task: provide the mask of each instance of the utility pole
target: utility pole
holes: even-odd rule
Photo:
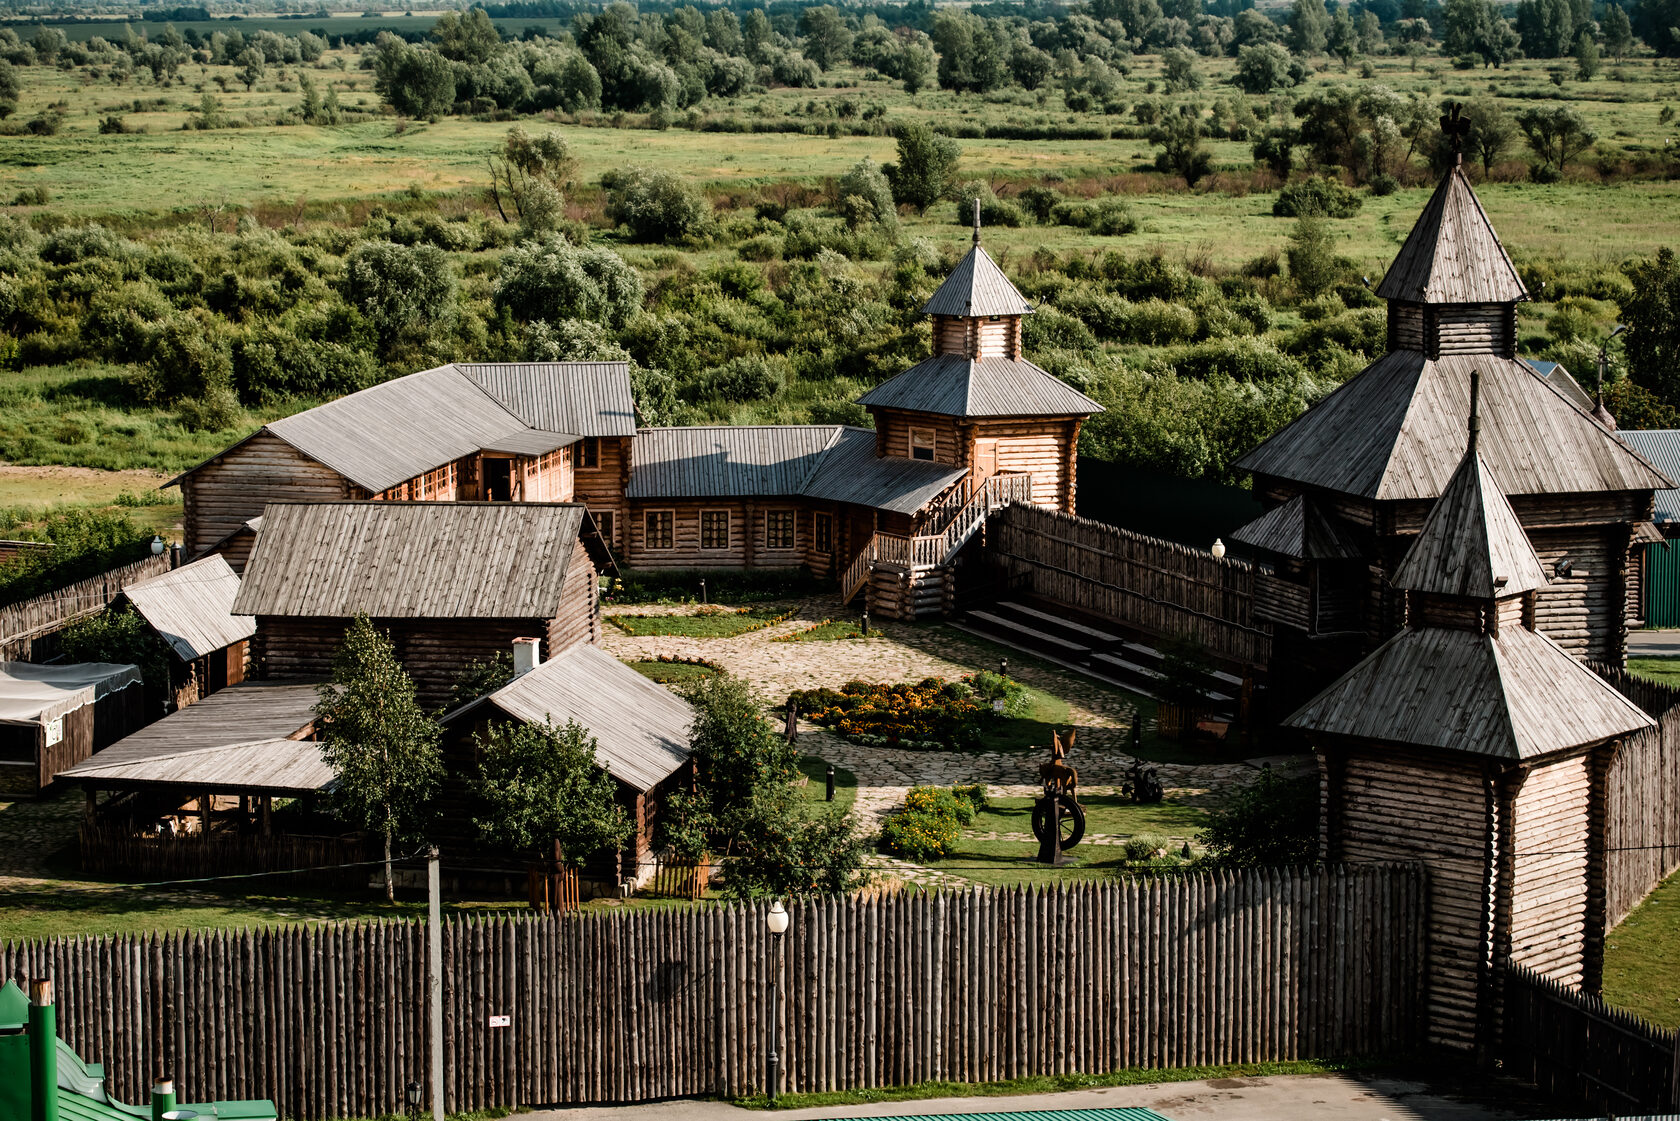
[[[439,854],[435,845],[428,849],[428,982],[430,1013],[430,1080],[432,1115],[434,1121],[444,1121],[444,1064],[443,1045],[441,896]]]

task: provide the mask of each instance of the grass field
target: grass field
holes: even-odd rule
[[[1668,685],[1680,687],[1680,657],[1649,657],[1645,658],[1629,658],[1627,662],[1628,669],[1634,673]]]
[[[722,608],[702,608],[692,613],[648,614],[616,614],[607,616],[612,623],[627,634],[638,637],[657,636],[678,636],[700,638],[728,638],[759,629],[783,617],[787,609],[771,607],[730,610]]]
[[[1680,873],[1669,878],[1606,937],[1603,990],[1606,1000],[1667,1028],[1680,1029]]]
[[[801,756],[798,762],[799,771],[809,780],[801,790],[805,801],[822,803],[826,805],[826,774],[829,764],[823,759],[812,756]],[[843,812],[849,812],[856,800],[857,782],[855,774],[847,768],[835,767],[835,798],[833,804]]]
[[[788,635],[778,637],[773,641],[786,642],[804,642],[858,639],[863,637],[858,624],[849,620],[840,619],[824,621]]]
[[[630,667],[659,684],[677,684],[715,675],[720,671],[713,666],[693,663],[663,662],[655,660],[629,661]]]

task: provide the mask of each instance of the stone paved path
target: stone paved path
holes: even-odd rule
[[[832,597],[801,601],[795,619],[733,638],[633,637],[608,624],[605,647],[625,661],[663,656],[703,657],[746,679],[769,704],[779,703],[794,689],[840,686],[851,680],[906,682],[932,676],[953,679],[979,669],[997,669],[999,648],[949,627],[933,624],[872,623],[870,638],[806,643],[774,641],[836,614]],[[872,834],[912,786],[983,782],[995,797],[1028,797],[1039,793],[1036,772],[1047,752],[962,752],[916,751],[859,745],[802,720],[800,750],[854,772],[857,780],[857,827]],[[1093,794],[1113,793],[1135,761],[1127,752],[1133,708],[1123,693],[1076,674],[1015,657],[1009,675],[1069,703],[1069,724],[1079,731],[1068,761],[1079,771],[1081,790]],[[1210,806],[1255,777],[1257,768],[1245,762],[1198,765],[1153,763],[1168,797],[1189,805]],[[956,876],[877,856],[877,870],[923,883],[961,883]],[[606,613],[682,613],[693,608],[607,607]]]

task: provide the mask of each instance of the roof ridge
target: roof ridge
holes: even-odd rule
[[[838,444],[845,430],[845,426],[835,424],[828,440],[813,459],[811,465],[799,483],[797,493],[803,496],[820,471],[828,456]]]

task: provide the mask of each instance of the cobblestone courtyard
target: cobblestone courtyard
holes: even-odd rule
[[[999,655],[1010,657],[1009,676],[1068,702],[1068,722],[1078,733],[1069,761],[1078,771],[1082,793],[1111,794],[1128,773],[1135,759],[1127,751],[1134,706],[1128,694],[1079,674],[1004,649],[944,624],[874,624],[869,638],[808,642],[775,641],[834,614],[834,599],[825,596],[801,602],[796,618],[732,638],[634,637],[609,624],[605,629],[605,648],[627,662],[664,656],[706,659],[747,680],[769,705],[779,704],[792,690],[839,686],[856,679],[894,683],[937,677],[952,679],[977,670],[997,668]],[[856,774],[858,827],[873,832],[912,786],[982,782],[994,797],[1026,797],[1038,793],[1037,768],[1047,755],[1048,745],[1026,752],[965,752],[917,751],[860,745],[802,720],[800,750]],[[1203,764],[1153,763],[1170,799],[1206,808],[1259,773],[1253,763],[1240,761]],[[956,877],[877,856],[879,868],[919,882],[954,882]],[[694,607],[607,607],[607,614],[691,613]],[[1115,843],[1115,839],[1092,833],[1088,843]]]

